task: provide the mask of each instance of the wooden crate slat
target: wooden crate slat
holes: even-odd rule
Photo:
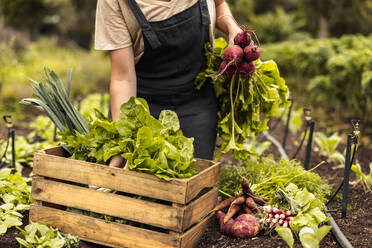
[[[98,186],[115,190],[149,197],[182,204],[185,204],[185,193],[187,180],[174,180],[169,182],[159,179],[154,176],[139,172],[130,171],[87,162],[69,159],[39,152],[34,155],[34,165],[33,172],[34,174],[73,182]]]
[[[216,185],[221,165],[208,160],[197,159],[192,166],[200,171],[197,175],[187,179],[177,179],[167,182],[149,174],[109,167],[104,165],[69,159],[60,147],[56,147],[37,152],[34,157],[34,178],[32,188],[32,196],[37,202],[30,207],[30,221],[42,221],[49,225],[59,228],[62,232],[77,235],[83,240],[114,247],[146,248],[151,247],[195,247],[206,227],[214,215],[210,215],[199,222],[215,205],[218,192]],[[66,206],[117,217],[169,230],[169,232],[152,231],[145,227],[137,227],[116,223],[107,223],[103,220],[81,214],[64,211]],[[115,190],[121,192],[168,201],[171,206],[165,202],[154,202],[141,200],[134,197],[101,192],[83,186],[79,184],[97,186]],[[205,188],[210,188],[207,192],[199,193]]]
[[[198,194],[203,188],[209,188],[214,187],[217,183],[220,171],[220,162],[216,162],[215,165],[208,168],[199,173],[198,175],[191,178],[187,182],[186,202],[188,202],[195,198]]]
[[[205,218],[199,223],[195,226],[193,227],[185,233],[180,237],[181,241],[181,248],[192,248],[196,247],[202,236],[207,227],[209,226],[213,219],[215,215],[211,214]]]
[[[157,248],[158,247],[167,248],[180,247],[179,240],[176,238],[166,234],[144,229],[116,223],[107,223],[103,220],[51,208],[32,204],[30,208],[30,221],[41,221],[52,227],[57,228],[64,233],[68,233],[79,236],[83,240],[113,247]]]
[[[183,229],[181,230],[185,230],[203,217],[207,215],[209,211],[213,209],[215,206],[218,194],[218,190],[215,186],[214,188],[193,202],[188,205],[185,210],[185,213],[183,221]]]
[[[182,232],[182,222],[184,211],[183,209],[133,198],[115,194],[100,192],[99,191],[87,188],[54,181],[42,178],[43,177],[36,177],[33,179],[32,194],[32,198],[34,199],[71,207],[113,216],[167,229]]]

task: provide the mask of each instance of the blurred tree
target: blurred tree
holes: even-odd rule
[[[33,40],[37,39],[39,34],[57,34],[62,42],[72,40],[82,47],[89,49],[91,44],[94,27],[94,18],[96,3],[96,1],[88,0],[81,0],[77,1],[67,0],[0,0],[0,12],[4,19],[5,25],[18,29],[29,31]]]
[[[274,11],[270,11],[260,15],[252,16],[249,27],[252,29],[257,30],[257,34],[261,42],[268,43],[286,40],[309,38],[309,34],[300,30],[306,25],[306,20],[297,18],[294,12],[286,13],[282,7],[275,7]]]
[[[344,34],[357,33],[368,34],[372,32],[372,0],[352,0],[354,1],[347,0],[303,0],[299,2],[298,9],[301,14],[306,17],[308,25],[307,29],[315,36],[323,38],[330,36],[340,36]]]
[[[32,39],[36,39],[39,33],[40,27],[44,18],[48,13],[48,9],[43,0],[0,0],[0,11],[4,19],[4,24],[20,29],[29,30]]]
[[[255,9],[254,0],[225,0],[229,5],[232,12],[236,20],[242,25],[246,24],[248,23],[250,19],[254,14]]]
[[[95,22],[95,15],[96,1],[88,0],[81,0],[77,1],[67,0],[58,0],[63,2],[63,4],[60,4],[57,11],[54,16],[57,21],[52,27],[56,33],[58,33],[60,37],[60,40],[65,42],[71,40],[75,42],[80,46],[87,49],[90,49]],[[48,1],[55,2],[53,0],[44,0]]]

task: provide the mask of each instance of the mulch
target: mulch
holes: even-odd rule
[[[363,248],[372,248],[372,193],[363,191],[360,183],[352,171],[350,177],[350,188],[347,217],[346,219],[341,218],[341,197],[336,197],[336,199],[329,204],[328,209],[333,210],[332,215],[338,225],[346,237],[354,247]],[[243,239],[231,238],[220,234],[216,219],[213,224],[205,232],[197,248],[222,248],[261,247],[272,248],[287,247],[286,243],[278,236],[274,234],[265,236],[261,234],[255,238],[249,239]],[[333,164],[326,162],[314,171],[318,173],[332,184],[336,189],[343,179],[343,166]],[[18,235],[19,231],[15,228],[11,228],[0,240],[0,247],[13,248],[17,248],[20,246],[15,239]],[[361,146],[358,150],[357,158],[360,162],[365,173],[369,170],[369,164],[372,160],[372,149]],[[295,134],[290,133],[287,141],[286,150],[289,156],[293,155],[297,148],[298,143],[302,134],[299,132]],[[331,232],[321,242],[320,247],[340,247],[337,243]],[[280,141],[282,140],[284,126],[280,123],[271,134]],[[311,162],[311,166],[314,166],[325,159],[318,153],[312,151]],[[86,242],[81,242],[80,248],[103,248],[105,247]],[[234,164],[237,162],[231,156],[225,155],[222,159],[223,164]],[[277,158],[279,158],[279,154],[273,144],[266,153],[271,153]],[[305,146],[296,158],[300,161],[304,162],[305,152]],[[28,212],[26,212],[23,220],[25,226],[28,222]],[[297,240],[294,247],[302,247]],[[341,146],[342,150],[346,145],[343,143]]]

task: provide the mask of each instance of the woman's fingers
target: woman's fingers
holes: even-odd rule
[[[112,157],[110,162],[109,165],[111,167],[115,167],[120,168],[124,166],[125,159],[120,155],[116,155]]]

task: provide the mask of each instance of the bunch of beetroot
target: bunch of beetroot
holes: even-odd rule
[[[260,57],[260,48],[254,43],[248,30],[243,30],[241,33],[237,34],[234,40],[234,45],[229,45],[225,50],[223,55],[224,59],[220,65],[220,71],[219,75],[224,73],[230,76],[237,72],[241,75],[248,77],[251,77],[256,69],[254,61]]]
[[[211,212],[217,211],[216,215],[220,225],[220,229],[222,233],[230,237],[249,238],[253,237],[257,235],[261,229],[260,225],[254,214],[256,214],[262,219],[262,214],[260,206],[264,206],[268,199],[264,197],[258,196],[253,193],[250,188],[247,180],[243,177],[242,184],[243,192],[236,197],[232,197],[218,203],[217,205]],[[227,212],[226,214],[222,211],[228,208]]]
[[[270,229],[274,228],[278,226],[289,227],[290,222],[293,218],[290,211],[283,211],[280,209],[269,205],[263,207],[266,213],[265,217],[259,221],[263,224],[264,228]]]

